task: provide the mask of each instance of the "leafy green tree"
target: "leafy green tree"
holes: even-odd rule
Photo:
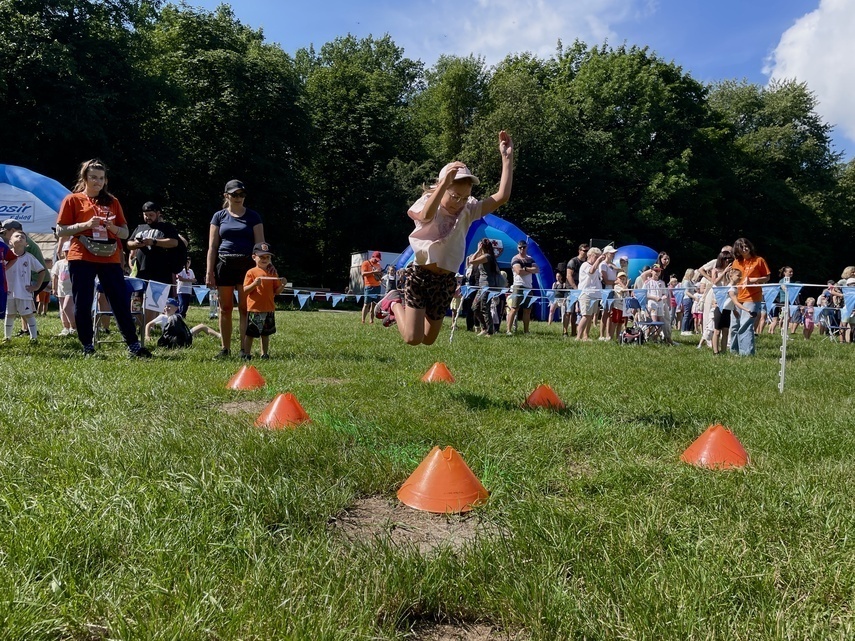
[[[403,249],[410,224],[406,216],[407,201],[412,193],[413,171],[417,171],[423,155],[411,121],[409,108],[422,70],[421,63],[408,59],[389,37],[360,39],[348,36],[323,45],[319,53],[304,49],[297,55],[304,76],[304,103],[311,119],[311,158],[307,181],[311,194],[311,204],[305,211],[307,228],[311,231],[315,262],[325,282],[339,282],[348,269],[350,252],[372,248]]]

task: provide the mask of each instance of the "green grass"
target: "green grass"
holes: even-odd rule
[[[395,330],[361,326],[355,314],[282,312],[269,363],[255,362],[269,383],[266,389],[239,393],[224,389],[240,362],[213,362],[218,345],[202,336],[188,352],[158,353],[152,362],[130,361],[121,345],[105,346],[99,359],[83,360],[76,340],[49,338],[60,329],[56,318],[40,321],[44,339],[33,349],[20,338],[0,348],[5,393],[0,401],[0,639],[89,639],[101,625],[116,639],[402,639],[423,620],[486,621],[542,639],[847,639],[855,636],[855,439],[851,375],[854,348],[814,338],[790,343],[786,393],[778,393],[778,340],[762,336],[757,358],[714,357],[691,347],[625,346],[563,342],[555,325],[534,324],[532,335],[481,339],[459,330],[450,346],[446,329],[435,347],[406,347]],[[499,528],[458,552],[443,549],[431,555],[383,542],[351,545],[328,527],[329,520],[364,495],[392,496],[433,445],[454,445],[492,495],[479,515]],[[751,456],[751,465],[742,471],[710,472],[679,463],[679,454],[715,421],[732,428]],[[253,415],[229,415],[220,408],[236,400],[265,400],[292,391],[315,421],[311,425],[275,433],[252,428]],[[540,382],[549,382],[568,406],[562,413],[520,410],[524,397]],[[445,361],[458,381],[452,386],[420,384],[419,379],[434,361]]]

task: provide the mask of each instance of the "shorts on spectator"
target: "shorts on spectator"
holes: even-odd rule
[[[436,273],[417,265],[410,265],[405,270],[406,282],[404,292],[404,300],[405,306],[415,309],[424,309],[427,318],[432,321],[437,321],[444,318],[450,306],[450,302],[457,287],[456,275],[452,272],[442,273]]]
[[[381,286],[365,286],[364,289],[365,300],[365,304],[369,304],[379,302],[381,295]]]
[[[518,308],[522,303],[524,296],[524,292],[525,288],[521,286],[514,286],[511,290],[511,294],[508,298],[508,307],[513,308]]]
[[[664,301],[653,301],[649,300],[647,303],[647,308],[649,313],[655,316],[660,319],[664,317],[665,311],[665,306]]]
[[[583,316],[592,316],[596,314],[599,308],[600,302],[600,298],[591,298],[590,295],[582,293],[579,298],[578,301],[580,313]]]
[[[276,333],[275,318],[275,312],[249,312],[248,317],[246,331],[246,336],[254,338],[271,335]]]
[[[217,286],[228,287],[242,286],[247,272],[256,265],[251,256],[246,256],[234,254],[219,254],[215,269],[215,281]]]
[[[776,304],[773,304],[771,308],[768,312],[768,318],[779,318],[781,311],[782,307]]]
[[[714,309],[714,328],[717,330],[722,330],[730,328],[731,314],[731,310],[727,309],[723,310],[717,307]]]
[[[613,305],[609,313],[609,317],[612,323],[621,323],[623,320],[623,309],[616,307]]]
[[[11,296],[8,296],[5,309],[6,316],[27,316],[35,313],[35,304],[33,298],[25,299],[15,298]]]

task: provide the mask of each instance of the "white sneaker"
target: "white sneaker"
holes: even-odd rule
[[[63,328],[63,330],[56,336],[60,337],[64,337],[69,335],[70,333],[69,329],[65,328]]]
[[[692,332],[688,331],[682,331],[681,334],[681,336],[689,336],[693,335]]]

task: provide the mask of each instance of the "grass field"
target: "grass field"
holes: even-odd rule
[[[819,336],[790,343],[786,393],[777,392],[779,339],[762,336],[756,358],[715,357],[690,345],[627,347],[562,341],[559,327],[534,324],[531,336],[480,338],[460,330],[450,346],[447,329],[434,347],[405,347],[394,329],[360,325],[356,313],[281,312],[269,362],[255,362],[269,386],[252,392],[229,392],[224,385],[242,363],[212,361],[219,345],[205,336],[180,354],[157,350],[153,361],[130,361],[121,345],[103,347],[98,358],[83,360],[76,339],[51,338],[60,328],[55,312],[42,326],[41,345],[30,347],[22,338],[0,346],[5,391],[0,407],[0,639],[416,639],[425,623],[490,624],[512,639],[855,639],[855,428],[852,377],[854,346],[832,344]],[[378,536],[353,544],[329,524],[365,496],[393,499],[398,488],[434,445],[455,447],[492,495],[473,515],[488,532],[458,548],[444,547],[428,552]],[[712,472],[679,463],[680,452],[715,421],[732,429],[752,457],[744,471]],[[222,411],[231,402],[263,402],[286,390],[296,394],[314,423],[278,433],[255,429],[253,413]],[[549,382],[568,406],[562,413],[522,410],[519,403],[540,382]],[[457,379],[455,385],[425,385],[418,380],[434,361],[445,361]],[[437,527],[455,527],[454,519],[436,515]],[[202,310],[195,308],[190,320],[203,321]]]

